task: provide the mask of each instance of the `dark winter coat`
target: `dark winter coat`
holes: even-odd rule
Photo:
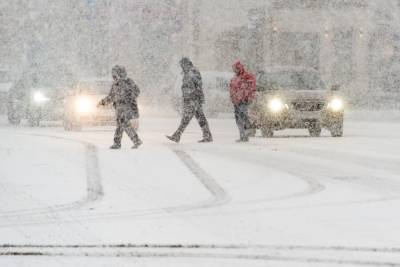
[[[245,70],[243,65],[238,60],[233,66],[234,69],[238,70],[238,74],[231,80],[230,85],[230,96],[233,104],[238,105],[242,103],[248,103],[254,100],[256,96],[256,79],[253,74],[249,73]]]
[[[137,99],[140,93],[140,90],[133,80],[129,78],[122,78],[115,81],[114,82],[110,91],[109,95],[100,102],[104,105],[112,103],[116,110],[117,118],[124,117],[130,119],[135,118],[139,118],[139,112],[138,108]]]
[[[202,84],[202,78],[200,73],[199,70],[192,66],[188,71],[184,72],[183,80],[182,85],[182,93],[184,102],[194,102],[202,104],[204,103],[204,94]]]

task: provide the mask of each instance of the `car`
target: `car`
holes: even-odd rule
[[[30,126],[39,126],[41,121],[52,121],[59,120],[62,116],[63,112],[62,105],[63,97],[62,92],[59,88],[38,87],[34,87],[29,89],[29,101],[27,102],[26,117]]]
[[[7,114],[8,122],[13,125],[19,125],[25,113],[25,106],[24,101],[25,103],[26,92],[19,86],[22,82],[18,82],[10,88],[7,95]]]
[[[10,124],[16,125],[20,124],[22,119],[27,119],[29,126],[39,126],[41,121],[46,120],[57,120],[61,118],[63,113],[62,108],[62,102],[63,98],[61,90],[59,88],[41,87],[31,87],[25,90],[20,88],[17,83],[16,87],[11,88],[8,99],[8,119]]]
[[[322,127],[328,129],[333,137],[341,137],[343,133],[344,110],[345,104],[343,98],[340,94],[340,86],[335,85],[329,90],[321,78],[320,74],[315,70],[307,68],[295,67],[277,67],[263,71],[257,72],[257,95],[256,100],[250,105],[249,112],[253,135],[256,129],[260,129],[263,137],[272,137],[275,131],[290,128],[301,128],[308,129],[310,135],[314,137],[319,137],[321,133]]]
[[[228,112],[232,112],[232,106],[229,95],[229,84],[234,75],[232,72],[204,71],[201,72],[205,100],[204,110],[205,114],[210,117],[216,117],[221,113]],[[175,82],[174,91],[172,98],[172,103],[174,110],[178,112],[181,116],[183,106],[181,86],[182,86],[182,78],[180,75]]]
[[[115,112],[112,105],[108,105],[104,107],[96,107],[100,100],[108,95],[111,89],[112,83],[112,79],[100,78],[90,78],[81,80],[75,83],[72,88],[67,94],[64,100],[64,113],[63,126],[66,131],[80,131],[83,126],[106,125],[115,125]],[[132,120],[133,127],[137,130],[139,126],[137,119]]]
[[[11,75],[11,71],[5,68],[0,68],[0,114],[1,114],[5,113],[7,105],[8,94],[11,87],[12,87],[13,83]]]

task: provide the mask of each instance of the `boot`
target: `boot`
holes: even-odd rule
[[[180,139],[181,138],[176,135],[171,135],[173,136],[166,136],[168,139],[176,143],[179,143]]]
[[[205,124],[201,126],[202,131],[203,135],[203,139],[197,142],[202,143],[208,143],[213,141],[212,135],[210,131],[209,126],[207,122],[205,122]]]
[[[212,137],[208,137],[206,138],[201,139],[203,140],[197,141],[200,143],[206,143],[213,142],[213,138]]]
[[[120,149],[121,148],[121,144],[117,144],[115,143],[109,148],[112,149]]]
[[[134,143],[134,146],[132,146],[132,149],[136,149],[141,145],[144,143],[139,139]]]
[[[235,141],[238,143],[242,143],[250,141],[249,140],[249,138],[248,137],[245,137],[241,138]]]

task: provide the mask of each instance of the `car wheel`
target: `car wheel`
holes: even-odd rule
[[[13,115],[9,114],[8,117],[8,122],[12,125],[19,125],[21,122],[21,118],[19,116],[15,115]]]
[[[321,133],[322,130],[321,125],[317,124],[312,124],[314,125],[311,125],[308,129],[311,137],[320,137]]]
[[[71,131],[72,129],[70,125],[64,124],[63,127],[64,125],[64,130],[67,131]]]
[[[38,127],[40,124],[40,118],[29,118],[28,121],[29,126],[32,127]]]
[[[336,123],[332,125],[331,124],[330,130],[332,138],[333,137],[342,137],[343,135],[343,122],[339,122],[341,123]]]
[[[274,131],[272,127],[268,126],[262,126],[261,129],[262,136],[268,138],[272,138],[274,134]]]
[[[72,123],[68,121],[64,120],[63,121],[63,126],[65,131],[71,131],[72,129]]]
[[[7,114],[8,122],[13,125],[19,125],[21,122],[21,117],[16,110],[12,109],[11,110],[9,106]]]
[[[82,131],[82,125],[80,124],[74,124],[72,128],[72,131]]]

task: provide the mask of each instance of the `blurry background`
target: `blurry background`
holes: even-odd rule
[[[145,94],[160,102],[171,90],[180,72],[178,61],[183,55],[191,57],[201,71],[231,71],[231,64],[239,58],[253,71],[281,65],[305,66],[319,70],[328,85],[340,84],[352,107],[375,109],[400,109],[400,64],[400,0],[190,0],[0,0],[0,112],[4,113],[8,84],[23,79],[30,86],[67,87],[76,80],[88,77],[109,77],[111,67],[115,64],[126,65],[130,75],[139,85]]]

